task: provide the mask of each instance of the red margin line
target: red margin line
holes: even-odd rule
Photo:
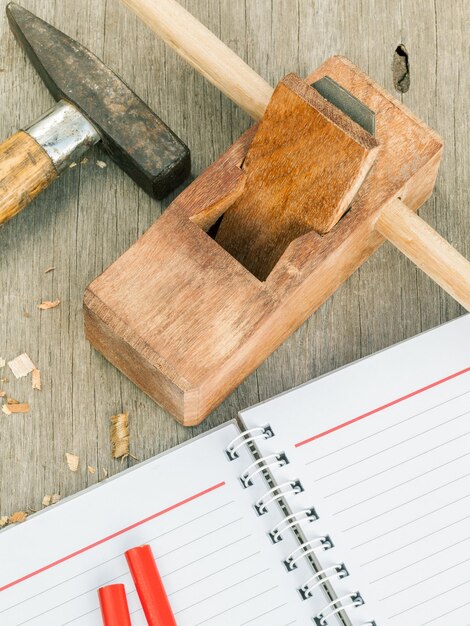
[[[339,430],[363,419],[404,401],[442,384],[462,375],[466,373],[470,372],[470,366],[460,371],[450,375],[440,380],[434,382],[424,387],[414,391],[408,394],[376,408],[345,422],[295,444],[296,448],[300,447],[320,438]]]
[[[225,485],[225,481],[219,483],[168,507],[150,516],[101,539],[72,553],[38,569],[22,577],[7,584],[0,588],[1,592],[35,576],[94,548],[131,530],[182,506],[211,492]]]

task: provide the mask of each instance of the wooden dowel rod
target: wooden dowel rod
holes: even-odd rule
[[[465,308],[470,311],[470,262],[466,259],[431,227],[401,201],[397,199],[387,204],[376,223],[377,230],[437,283]]]
[[[221,91],[256,120],[261,118],[273,92],[273,88],[209,30],[174,0],[122,0],[145,23],[182,57]]]

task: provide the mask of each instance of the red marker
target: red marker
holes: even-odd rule
[[[129,612],[125,590],[125,587],[122,583],[101,587],[98,591],[102,617],[104,626],[131,626],[131,622]]]
[[[125,553],[126,559],[149,626],[177,626],[163,583],[157,568],[156,563],[149,545],[144,545],[129,550]]]

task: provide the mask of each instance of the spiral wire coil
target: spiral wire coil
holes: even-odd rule
[[[254,507],[259,516],[268,512],[267,506],[275,502],[285,504],[285,496],[296,495],[304,490],[299,480],[290,480],[273,487],[255,502]],[[364,601],[360,593],[356,591],[342,596],[333,600],[324,606],[322,610],[314,616],[314,621],[317,626],[327,626],[331,617],[351,608],[363,605]],[[289,463],[284,451],[260,457],[248,466],[240,475],[240,480],[244,488],[251,486],[254,477],[270,469],[283,467]],[[347,577],[349,573],[345,565],[341,563],[319,570],[301,586],[298,590],[303,600],[312,597],[313,591],[327,582]],[[258,427],[246,430],[233,439],[226,447],[225,451],[230,461],[238,457],[238,450],[246,445],[251,451],[257,440],[265,440],[275,436],[269,425],[264,427]],[[335,546],[328,534],[302,543],[283,561],[288,571],[295,569],[297,562],[304,558],[308,558],[319,550],[329,550]],[[289,530],[299,526],[303,522],[314,522],[319,518],[313,507],[295,512],[287,516],[269,531],[269,535],[274,544],[282,540],[282,535]],[[377,626],[375,621],[367,621],[361,626]]]

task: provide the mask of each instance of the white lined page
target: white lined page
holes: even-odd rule
[[[179,626],[221,626],[229,623],[234,626],[286,626],[309,623],[311,611],[300,603],[296,589],[299,573],[288,579],[277,547],[270,542],[267,532],[270,521],[256,515],[251,503],[265,490],[265,485],[255,484],[251,489],[243,489],[238,477],[242,469],[254,461],[246,451],[240,449],[240,458],[230,463],[223,449],[240,431],[233,422],[104,482],[33,517],[21,525],[0,532],[0,621],[1,626],[101,626],[97,588],[106,584],[122,582],[126,587],[133,626],[146,624],[123,554],[125,550],[143,543],[150,543]],[[292,549],[296,545],[293,538],[286,538],[284,549]],[[316,602],[323,603],[323,596],[319,593]]]
[[[314,503],[320,518],[310,536],[328,532],[336,546],[321,555],[325,565],[344,561],[351,575],[335,584],[339,595],[358,589],[366,602],[364,606],[350,612],[355,625],[373,617],[378,626],[468,626],[470,602],[470,357],[470,315],[464,317],[243,412],[242,417],[248,427],[269,423],[276,436],[262,444],[262,454],[270,454],[280,440],[291,460],[290,466],[275,472],[278,482],[293,474],[300,478],[305,490],[299,497],[299,506]]]

